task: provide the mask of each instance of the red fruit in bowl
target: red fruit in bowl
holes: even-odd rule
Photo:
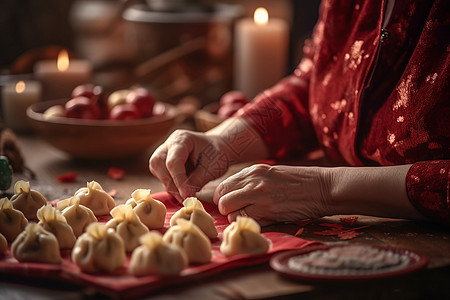
[[[240,91],[232,90],[223,94],[220,100],[219,105],[222,106],[229,104],[240,103],[241,105],[242,106],[248,103],[249,101],[247,97],[241,92]]]
[[[138,108],[143,118],[144,117],[149,117],[153,115],[153,109],[155,104],[155,100],[154,98],[147,89],[143,88],[138,88],[134,90],[133,90],[128,94],[126,99],[126,103],[133,104]]]
[[[142,118],[142,116],[139,110],[134,104],[126,103],[124,104],[119,104],[113,107],[110,112],[109,115],[109,119],[112,120],[133,120]]]
[[[71,96],[71,98],[75,98],[81,96],[89,98],[91,98],[95,95],[94,91],[95,85],[91,84],[83,84],[76,86],[73,90]]]
[[[98,106],[89,98],[80,96],[67,101],[65,105],[66,117],[70,118],[89,119],[99,119],[100,115],[100,110]]]

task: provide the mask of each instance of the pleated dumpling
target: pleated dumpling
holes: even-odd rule
[[[126,253],[124,243],[121,237],[111,228],[107,228],[104,223],[95,222],[89,225],[86,230],[77,240],[71,254],[72,260],[82,271],[92,273],[111,272],[124,265],[126,258]]]
[[[7,240],[6,239],[3,234],[0,233],[0,255],[3,255],[5,252],[7,248],[8,244]]]
[[[11,251],[14,257],[20,262],[35,262],[56,264],[60,264],[62,260],[60,253],[60,249],[56,238],[52,233],[47,231],[39,224],[29,222],[24,231],[20,233],[11,245]]]
[[[134,250],[131,256],[129,268],[131,274],[136,276],[153,275],[174,275],[179,273],[188,266],[188,259],[187,255],[183,249],[177,245],[168,243],[164,241],[162,235],[157,231],[151,231],[140,237],[140,241],[141,245]]]
[[[237,216],[236,221],[231,223],[223,232],[223,240],[220,247],[220,251],[226,256],[230,256],[240,254],[259,254],[267,252],[270,246],[270,241],[261,234],[259,224],[254,219],[247,217]]]
[[[57,203],[57,209],[61,211],[62,216],[64,216],[67,222],[71,227],[76,237],[78,237],[84,232],[88,225],[94,222],[98,221],[96,217],[93,212],[89,208],[85,206],[80,204],[80,199],[75,196],[62,200]]]
[[[187,255],[190,263],[199,264],[206,263],[210,261],[212,256],[211,249],[211,243],[210,239],[206,236],[200,228],[193,223],[181,218],[177,220],[177,225],[170,227],[164,235],[162,239],[166,242],[174,244],[183,248]]]
[[[122,238],[125,244],[126,251],[130,252],[134,250],[139,244],[139,238],[144,234],[149,232],[149,230],[141,221],[134,211],[132,207],[128,205],[123,204],[119,205],[112,209],[110,213],[113,218],[106,223],[107,228],[113,228]]]
[[[47,204],[46,198],[39,192],[31,188],[29,182],[20,180],[15,183],[14,190],[14,194],[11,198],[11,202],[15,209],[20,210],[28,220],[32,220],[36,219],[36,214],[38,209],[43,206]]]
[[[151,198],[151,189],[137,189],[132,193],[131,197],[126,203],[127,205],[131,205],[136,213],[139,217],[142,222],[150,229],[161,229],[164,225],[167,208],[161,201]]]
[[[61,212],[54,207],[50,205],[46,205],[37,210],[37,217],[39,220],[39,224],[46,230],[54,234],[58,241],[60,249],[71,249],[75,245],[76,237],[71,226],[67,222],[65,218],[61,213]]]
[[[4,235],[8,242],[13,242],[19,234],[23,231],[26,226],[28,222],[24,215],[21,211],[14,208],[12,204],[8,198],[5,197],[0,199],[0,233]]]
[[[110,211],[115,207],[115,202],[113,198],[103,189],[99,183],[95,181],[87,182],[87,187],[81,188],[76,191],[74,195],[80,198],[80,204],[81,204],[91,209],[93,213],[97,216],[109,215]]]
[[[218,233],[216,228],[214,224],[214,219],[204,208],[201,202],[195,197],[187,197],[183,202],[184,207],[178,210],[172,217],[170,221],[171,226],[175,225],[179,218],[185,219],[190,221],[196,225],[205,233],[208,238],[213,239],[217,237]]]

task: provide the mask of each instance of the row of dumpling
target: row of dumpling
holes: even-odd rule
[[[130,272],[135,275],[156,274],[176,274],[191,263],[205,263],[211,260],[211,239],[217,237],[217,231],[214,225],[214,220],[204,209],[200,201],[193,197],[185,199],[183,207],[173,215],[170,221],[171,226],[163,236],[157,231],[152,232],[148,229],[158,229],[163,227],[166,213],[166,208],[163,203],[152,198],[149,190],[139,189],[132,193],[132,197],[123,205],[114,206],[114,200],[93,180],[86,188],[79,189],[73,197],[58,202],[56,208],[49,205],[43,205],[33,214],[29,208],[26,214],[33,219],[38,219],[39,223],[28,223],[24,213],[14,207],[18,196],[34,203],[41,198],[45,200],[38,192],[30,189],[28,182],[18,182],[15,186],[15,193],[10,202],[6,197],[0,200],[0,214],[5,215],[0,220],[9,220],[0,224],[0,233],[4,233],[8,241],[12,242],[11,249],[14,257],[20,261],[30,261],[52,263],[61,263],[59,249],[72,248],[72,260],[85,272],[108,272],[122,266],[126,259],[126,252],[132,252],[130,263]],[[259,253],[267,251],[269,243],[260,233],[259,225],[253,220],[248,218],[239,218],[236,222],[226,228],[220,249],[223,254],[228,256],[241,253]],[[114,218],[106,223],[98,223],[96,216],[109,214]],[[19,201],[18,207],[30,207]],[[36,244],[41,246],[36,249]]]

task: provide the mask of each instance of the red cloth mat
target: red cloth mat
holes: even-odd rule
[[[272,254],[285,250],[300,249],[317,242],[307,241],[282,232],[263,232],[265,237],[271,240],[272,245],[268,253],[259,255],[239,255],[227,258],[218,251],[222,240],[223,231],[229,224],[226,217],[222,216],[214,204],[203,202],[204,207],[214,218],[219,235],[217,239],[212,240],[212,258],[209,263],[201,265],[192,265],[185,269],[178,276],[150,276],[136,277],[128,272],[129,254],[125,266],[111,273],[103,274],[94,274],[84,273],[70,260],[70,251],[62,251],[63,263],[59,265],[36,263],[20,263],[13,257],[8,249],[4,257],[0,259],[0,273],[8,273],[33,278],[37,277],[62,280],[88,287],[94,288],[100,292],[122,298],[139,297],[162,288],[204,277],[208,277],[224,270],[259,264],[268,261]],[[167,207],[165,226],[160,233],[164,233],[168,228],[170,219],[175,212],[183,206],[166,192],[152,194],[153,198],[162,201]]]

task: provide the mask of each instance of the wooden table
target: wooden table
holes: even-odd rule
[[[381,279],[358,282],[332,283],[311,283],[296,281],[282,276],[265,264],[225,272],[207,279],[165,289],[145,298],[152,299],[190,298],[197,299],[279,299],[283,298],[322,299],[416,299],[420,298],[437,299],[450,298],[450,228],[437,224],[361,216],[353,226],[369,226],[358,231],[360,235],[350,240],[344,241],[335,236],[323,236],[316,233],[325,229],[321,223],[339,223],[342,216],[334,216],[315,220],[304,226],[300,237],[307,240],[315,240],[327,243],[362,243],[400,247],[417,251],[429,256],[429,263],[426,269],[415,273],[387,279]],[[15,174],[14,181],[21,179],[29,181],[32,188],[40,191],[50,200],[71,196],[80,187],[92,180],[99,182],[106,191],[117,190],[116,201],[121,204],[128,199],[133,191],[138,188],[150,188],[154,192],[163,191],[163,186],[148,170],[148,159],[153,149],[132,159],[111,161],[84,161],[71,159],[33,135],[20,135],[19,140],[27,166],[36,173],[36,178],[28,178],[20,174]],[[14,277],[7,274],[0,274],[0,299],[78,299],[86,295],[96,295],[94,291],[62,282],[37,282]],[[107,175],[108,167],[117,167],[126,170],[123,180],[114,180]],[[57,176],[72,171],[78,174],[77,181],[72,183],[58,183]],[[209,200],[214,187],[220,180],[208,184],[198,197],[204,200]],[[295,224],[285,225],[286,230],[294,236],[302,226]],[[243,166],[236,166],[230,169],[229,174],[239,170]],[[270,227],[263,229],[271,231]]]

